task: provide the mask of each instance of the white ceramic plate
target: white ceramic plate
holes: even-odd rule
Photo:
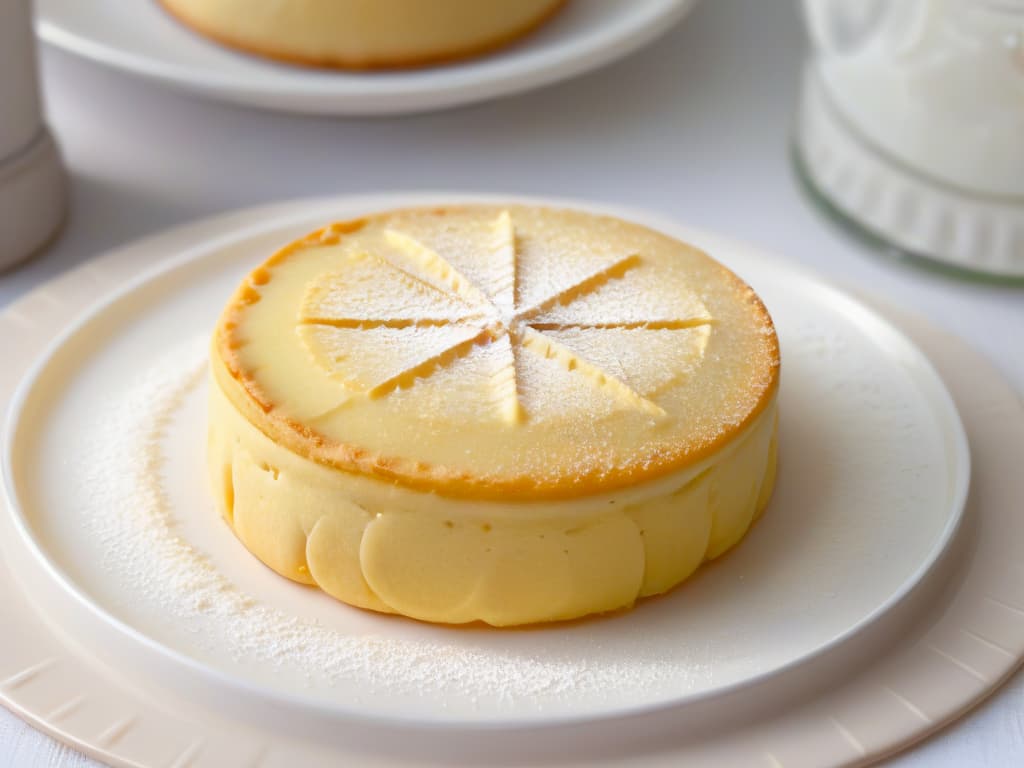
[[[5,479],[27,554],[19,578],[36,585],[45,579],[61,609],[84,616],[78,630],[115,654],[116,664],[173,669],[182,684],[229,692],[351,722],[504,727],[576,721],[710,701],[807,663],[859,633],[906,597],[948,545],[961,518],[969,471],[967,444],[955,407],[929,363],[899,332],[861,304],[790,267],[726,241],[637,214],[637,218],[701,245],[755,286],[774,316],[784,352],[778,489],[766,516],[738,549],[669,596],[644,602],[635,611],[600,619],[522,631],[444,628],[358,611],[276,576],[247,554],[216,516],[204,486],[203,340],[239,277],[278,245],[322,223],[384,207],[444,201],[435,195],[342,200],[229,228],[108,295],[51,346],[15,399],[5,445]],[[138,408],[139,379],[157,371],[146,388],[167,418],[146,428],[156,451],[152,455],[121,446]],[[140,496],[112,481],[147,461],[158,481]],[[204,593],[224,582],[231,611],[191,600],[198,587]],[[163,576],[155,583],[140,575],[140,559]],[[287,642],[267,627],[295,622]],[[170,532],[153,538],[159,520]],[[208,566],[190,566],[198,552]]]
[[[225,49],[193,33],[165,14],[154,0],[89,0],[36,0],[38,31],[44,41],[105,65],[219,99],[279,110],[324,114],[369,115],[408,113],[439,109],[523,91],[572,77],[624,56],[662,34],[690,10],[697,0],[575,0],[547,25],[519,43],[485,57],[419,70],[375,73],[348,73],[304,68],[271,62]]]

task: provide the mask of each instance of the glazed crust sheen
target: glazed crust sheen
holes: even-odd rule
[[[255,373],[247,369],[238,352],[245,342],[238,333],[246,307],[260,300],[260,288],[269,281],[274,270],[305,249],[337,242],[364,227],[370,221],[416,211],[382,213],[375,216],[337,223],[319,230],[279,250],[251,274],[231,299],[214,334],[213,352],[222,364],[213,364],[213,377],[227,398],[251,424],[276,444],[325,467],[394,483],[405,488],[455,498],[500,500],[512,497],[521,501],[567,499],[620,490],[678,473],[715,455],[754,423],[776,397],[779,378],[779,347],[770,315],[754,291],[725,267],[715,264],[736,301],[745,305],[755,320],[766,345],[765,361],[746,384],[754,396],[753,407],[716,435],[693,446],[685,446],[641,456],[614,467],[594,466],[583,468],[569,482],[514,473],[497,476],[481,476],[419,459],[377,454],[361,446],[335,440],[282,412],[262,388]],[[473,210],[468,206],[452,206],[432,210],[433,215],[441,216]]]
[[[191,17],[170,0],[156,0],[166,13],[191,30],[225,47],[248,54],[288,64],[312,68],[349,70],[356,71],[412,69],[448,64],[488,55],[530,35],[553,18],[565,7],[569,0],[561,0],[542,14],[527,23],[486,40],[466,44],[442,51],[380,56],[369,55],[351,56],[336,54],[328,56],[307,54],[298,50],[281,48],[268,43],[242,39],[222,29],[215,29]]]

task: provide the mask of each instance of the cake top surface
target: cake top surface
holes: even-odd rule
[[[511,205],[401,210],[330,225],[284,248],[250,274],[224,312],[215,337],[215,372],[229,397],[265,434],[296,452],[327,465],[449,495],[492,497],[569,497],[626,487],[690,465],[724,445],[759,414],[777,389],[779,348],[771,319],[754,292],[718,263],[693,247],[640,225],[588,213]]]

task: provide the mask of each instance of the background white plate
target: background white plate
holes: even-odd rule
[[[219,99],[279,110],[324,114],[375,115],[418,112],[454,106],[530,89],[575,76],[624,56],[667,30],[690,10],[697,0],[575,0],[534,35],[488,56],[447,65],[416,70],[374,73],[350,73],[290,66],[231,51],[195,34],[164,13],[154,0],[36,0],[38,30],[42,39],[67,51],[125,71]]]
[[[394,196],[320,203],[284,217],[250,217],[245,226],[229,227],[100,303],[97,312],[58,342],[15,408],[17,423],[7,446],[9,488],[36,558],[19,574],[22,580],[50,579],[63,585],[55,600],[89,616],[79,631],[104,639],[118,664],[163,665],[191,684],[222,692],[244,688],[251,697],[333,717],[418,724],[510,726],[618,715],[657,706],[708,701],[808,660],[856,633],[906,595],[947,544],[960,518],[968,477],[967,445],[955,409],[937,376],[921,353],[873,312],[812,278],[742,247],[659,220],[653,225],[697,243],[737,271],[761,293],[778,326],[784,359],[779,483],[771,508],[740,548],[677,591],[613,617],[525,631],[453,630],[360,612],[279,578],[249,557],[216,517],[203,485],[203,384],[188,390],[162,440],[164,490],[176,532],[246,594],[282,613],[333,631],[338,655],[354,655],[362,642],[383,643],[381,659],[355,662],[342,678],[304,666],[259,644],[259,633],[215,614],[177,612],[161,590],[139,590],[132,574],[109,562],[105,529],[90,526],[91,515],[110,513],[109,499],[89,497],[111,411],[123,400],[133,380],[187,340],[199,339],[190,366],[201,366],[203,339],[239,278],[279,244],[331,219],[355,216],[378,207],[440,201],[441,197]],[[124,516],[138,515],[140,538],[149,523],[139,510],[126,506]],[[389,667],[405,657],[415,663],[400,670]],[[239,654],[238,634],[250,650]],[[459,659],[437,668],[437,658]]]

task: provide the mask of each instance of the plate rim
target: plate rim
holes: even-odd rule
[[[951,494],[953,513],[932,548],[905,581],[882,602],[846,629],[810,652],[768,670],[724,685],[678,697],[586,714],[534,715],[473,720],[391,717],[306,699],[290,692],[275,691],[233,675],[163,643],[108,612],[87,595],[39,546],[16,492],[13,452],[27,400],[33,387],[62,347],[136,290],[168,273],[179,271],[216,253],[220,248],[310,219],[318,208],[364,208],[363,201],[390,207],[466,202],[509,202],[577,208],[620,216],[697,244],[746,253],[756,260],[772,260],[773,254],[751,245],[685,225],[659,214],[630,207],[572,198],[440,192],[395,193],[317,198],[296,202],[294,210],[195,244],[179,253],[142,269],[120,286],[97,297],[38,353],[20,380],[6,410],[0,445],[0,472],[9,518],[35,561],[63,591],[95,619],[168,661],[180,664],[204,679],[270,702],[355,724],[445,732],[510,731],[590,723],[632,717],[709,702],[769,682],[830,654],[879,621],[908,599],[936,568],[963,525],[971,471],[970,450],[963,421],[946,384],[926,354],[896,326],[872,308],[799,265],[785,260],[785,268],[796,278],[820,291],[824,289],[852,323],[870,322],[917,359],[914,364],[929,378],[948,420],[954,453]],[[176,227],[164,236],[236,217],[237,211]],[[250,214],[261,209],[282,207],[271,205],[249,210]]]
[[[479,102],[547,86],[607,65],[647,45],[678,24],[700,0],[645,0],[648,10],[625,15],[627,23],[615,26],[605,23],[588,37],[574,38],[563,34],[543,47],[510,53],[497,51],[492,55],[440,67],[367,73],[302,68],[273,62],[218,46],[221,50],[239,58],[252,74],[245,78],[231,73],[205,71],[201,73],[180,64],[125,50],[117,45],[70,29],[48,13],[42,3],[37,10],[36,35],[46,44],[110,69],[211,98],[279,111],[344,116],[380,116],[421,113]],[[259,83],[259,67],[280,66],[284,72],[299,73],[298,83],[268,87]],[[323,75],[338,74],[340,79],[327,78]],[[177,24],[168,16],[165,20],[168,25]]]

